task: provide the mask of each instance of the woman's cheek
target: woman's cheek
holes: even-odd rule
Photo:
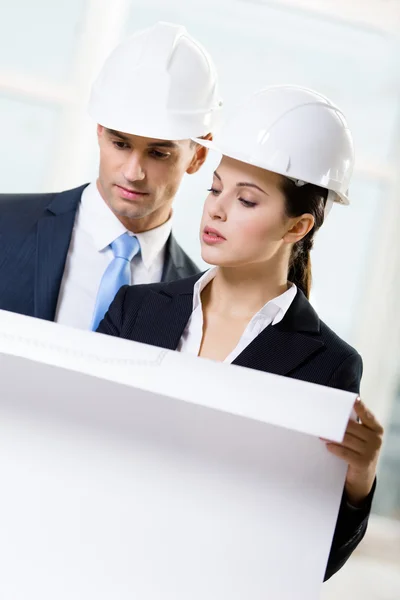
[[[203,206],[203,208],[201,220],[201,229],[203,229],[203,228],[206,223],[208,214],[207,207],[207,201],[206,201]]]
[[[265,224],[260,216],[254,215],[254,217],[242,220],[241,225],[241,231],[251,243],[252,240],[256,241],[260,241],[265,240],[269,233],[269,228],[265,226]],[[247,209],[250,210],[255,210],[253,209]]]
[[[242,234],[242,242],[247,248],[247,254],[252,256],[255,260],[263,259],[270,254],[272,247],[274,247],[279,236],[278,227],[275,227],[273,223],[267,223],[260,216],[257,218],[243,223]]]

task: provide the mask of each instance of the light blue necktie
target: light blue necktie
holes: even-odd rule
[[[131,277],[130,262],[140,249],[139,243],[136,237],[130,235],[126,232],[117,238],[110,246],[114,254],[114,258],[107,267],[101,280],[98,292],[92,321],[91,330],[96,331],[99,325],[115,296],[120,288],[125,285],[130,285],[131,281]]]

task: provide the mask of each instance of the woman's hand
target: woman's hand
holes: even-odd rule
[[[361,504],[371,491],[375,477],[378,458],[384,432],[383,428],[374,416],[358,397],[354,409],[361,422],[349,421],[342,444],[336,443],[325,440],[327,448],[330,452],[348,463],[348,468],[345,485],[345,489],[349,503],[355,506]]]

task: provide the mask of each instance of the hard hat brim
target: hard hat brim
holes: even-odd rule
[[[191,138],[194,142],[208,149],[216,152],[222,155],[247,164],[253,164],[248,162],[238,155],[234,155],[234,153],[227,153],[222,150],[213,140],[208,140],[201,138]],[[330,196],[333,202],[343,205],[349,205],[350,203],[347,195],[328,188],[331,193]],[[268,169],[268,167],[260,164],[255,164],[253,165],[266,170],[270,170],[279,174],[284,177],[288,176],[284,173],[280,173],[273,169]],[[313,182],[306,182],[309,183],[315,183]],[[294,179],[291,176],[290,179]],[[315,185],[319,185],[317,182]],[[325,187],[324,185],[319,187]]]

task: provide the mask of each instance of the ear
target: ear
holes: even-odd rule
[[[186,172],[189,174],[193,174],[197,172],[201,168],[205,161],[207,157],[208,153],[208,149],[198,144],[196,144],[195,152],[191,162]],[[213,138],[212,133],[210,133],[205,136],[201,136],[201,139],[210,140],[210,142]]]
[[[104,131],[104,127],[99,124],[97,124],[97,135],[98,141],[100,141],[100,137],[103,135]]]
[[[283,238],[284,242],[294,244],[298,242],[306,236],[313,228],[315,224],[315,220],[313,215],[307,213],[295,218],[290,219],[290,228],[287,232]]]

